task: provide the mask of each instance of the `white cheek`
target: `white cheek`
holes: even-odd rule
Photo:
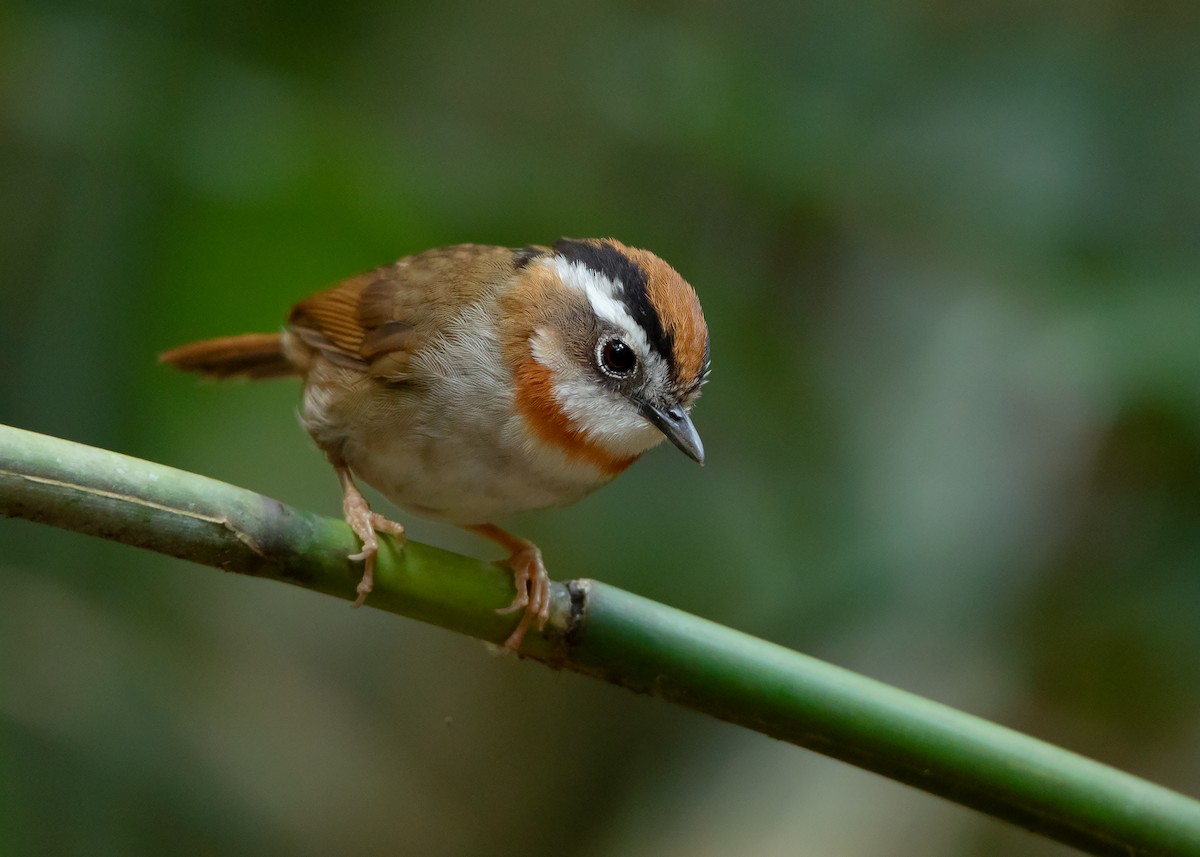
[[[641,415],[628,400],[587,380],[567,380],[557,386],[556,393],[564,412],[590,439],[617,455],[637,455],[663,440],[663,435]]]
[[[543,332],[539,331],[532,339],[531,345],[534,358],[551,370],[555,381],[555,396],[566,415],[587,437],[618,457],[638,455],[663,440],[662,434],[639,414],[635,406],[624,397],[602,386],[575,366],[550,344]]]

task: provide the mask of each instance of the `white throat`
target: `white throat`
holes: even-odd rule
[[[544,331],[538,330],[531,339],[532,356],[551,371],[555,398],[564,413],[586,437],[616,457],[629,457],[638,455],[665,439],[661,432],[640,415],[635,405],[619,393],[604,386],[571,362],[559,348],[555,348]]]

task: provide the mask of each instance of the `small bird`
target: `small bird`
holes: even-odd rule
[[[302,424],[334,467],[342,489],[344,516],[363,548],[349,558],[365,563],[355,607],[372,592],[379,531],[403,538],[404,527],[372,510],[354,482],[356,476],[403,509],[423,517],[457,524],[508,549],[517,595],[501,613],[525,611],[504,647],[515,651],[534,622],[542,629],[549,613],[550,582],[538,547],[495,526],[496,519],[521,511],[573,503],[608,482],[664,437],[701,465],[705,450],[689,415],[709,372],[709,337],[700,303],[692,287],[660,257],[610,239],[561,239],[551,247],[530,245],[519,249],[470,244],[428,250],[346,280],[295,305],[282,332],[218,338],[181,346],[159,355],[162,362],[210,377],[263,379],[297,375],[303,380]]]

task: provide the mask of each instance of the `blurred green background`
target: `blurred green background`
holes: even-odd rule
[[[665,447],[583,504],[510,522],[543,546],[554,577],[593,576],[1032,733],[1194,795],[1200,792],[1200,10],[1194,2],[636,3],[30,3],[0,6],[0,421],[197,471],[335,515],[337,481],[295,422],[295,384],[206,385],[155,364],[157,351],[195,338],[277,328],[291,302],[338,279],[427,247],[465,241],[516,245],[606,234],[662,254],[698,288],[712,329],[714,375],[695,413],[710,459],[702,470]],[[7,855],[253,854],[586,855],[1060,855],[1068,850],[851,767],[574,676],[489,655],[479,643],[295,589],[231,576],[17,521],[0,521],[0,853]],[[487,557],[496,549],[452,530],[411,520],[414,537]]]

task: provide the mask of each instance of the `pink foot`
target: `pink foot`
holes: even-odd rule
[[[362,543],[362,551],[349,555],[349,559],[364,562],[364,573],[356,588],[358,595],[352,606],[359,607],[364,603],[369,593],[373,590],[375,561],[378,550],[378,541],[375,532],[385,532],[400,538],[404,538],[404,527],[371,510],[365,498],[349,481],[343,484],[344,492],[344,501],[343,506],[345,519]]]
[[[507,564],[513,570],[516,595],[513,601],[508,607],[496,610],[502,615],[525,609],[520,622],[503,644],[504,648],[514,652],[518,650],[526,632],[536,619],[538,630],[543,629],[549,616],[550,596],[550,580],[539,549],[531,543],[527,543],[509,557]]]

